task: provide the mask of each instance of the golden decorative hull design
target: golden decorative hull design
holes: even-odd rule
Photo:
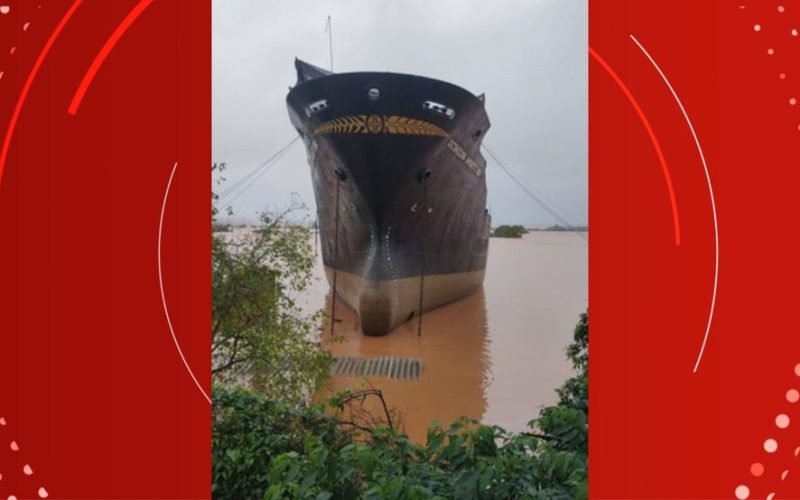
[[[336,118],[322,123],[314,129],[314,134],[381,134],[414,135],[448,137],[447,132],[435,125],[426,121],[402,116],[355,115]]]

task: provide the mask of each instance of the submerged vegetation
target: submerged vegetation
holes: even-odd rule
[[[516,238],[520,238],[529,231],[523,226],[521,225],[501,225],[494,229],[492,233],[493,237]]]

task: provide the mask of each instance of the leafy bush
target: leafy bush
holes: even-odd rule
[[[496,426],[484,426],[463,418],[446,429],[431,427],[425,446],[412,443],[407,437],[387,428],[373,430],[370,442],[354,442],[352,433],[339,428],[335,419],[325,414],[321,406],[301,407],[282,404],[244,390],[216,389],[214,396],[213,480],[213,498],[370,498],[405,499],[448,498],[471,499],[507,498],[567,499],[585,496],[586,460],[581,455],[555,448],[539,437],[528,434],[511,434]]]
[[[212,493],[215,498],[252,498],[258,492],[259,497],[269,484],[270,470],[275,458],[283,453],[302,452],[309,440],[315,440],[333,450],[341,449],[350,442],[350,435],[338,429],[336,420],[325,414],[320,406],[308,407],[286,404],[242,388],[224,388],[216,385],[213,392],[212,479]]]
[[[567,356],[572,362],[575,369],[579,372],[578,375],[567,380],[557,391],[560,398],[560,406],[564,406],[576,409],[583,412],[588,416],[588,312],[581,315],[579,322],[576,326],[574,332],[573,342],[567,349]]]

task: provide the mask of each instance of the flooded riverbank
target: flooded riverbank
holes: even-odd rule
[[[360,331],[355,313],[338,299],[335,332],[343,337],[343,342],[326,343],[335,356],[378,357],[382,356],[419,358],[422,362],[422,374],[418,380],[392,379],[380,376],[358,377],[336,375],[319,397],[346,388],[356,389],[371,386],[382,390],[388,404],[399,413],[403,428],[415,441],[424,441],[427,427],[434,420],[446,425],[463,415],[516,431],[525,430],[526,423],[537,415],[540,407],[558,401],[554,391],[572,372],[564,353],[579,315],[587,308],[588,286],[587,241],[571,232],[532,232],[519,239],[491,238],[484,288],[466,298],[426,313],[422,319],[422,335],[418,335],[416,317],[384,337],[366,337]],[[314,281],[307,300],[309,307],[330,307],[330,292],[318,258]],[[330,336],[327,328],[321,335]]]

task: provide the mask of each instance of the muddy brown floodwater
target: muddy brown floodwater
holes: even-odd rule
[[[514,431],[524,431],[528,421],[537,416],[539,408],[558,401],[554,390],[573,372],[564,352],[579,316],[587,308],[588,286],[587,240],[570,232],[532,232],[520,239],[491,238],[484,286],[470,296],[424,314],[422,336],[417,335],[416,317],[383,337],[367,337],[360,332],[356,315],[343,301],[337,299],[335,331],[345,340],[326,344],[335,356],[379,357],[414,357],[423,360],[420,380],[400,380],[376,376],[368,377],[334,376],[328,386],[316,397],[323,398],[332,392],[348,388],[356,390],[370,386],[382,390],[388,404],[399,414],[402,428],[417,442],[424,442],[427,428],[433,420],[448,425],[460,416],[464,415]],[[314,283],[305,303],[311,308],[330,307],[330,290],[322,272],[321,257],[316,264]],[[327,324],[322,337],[330,336]]]

